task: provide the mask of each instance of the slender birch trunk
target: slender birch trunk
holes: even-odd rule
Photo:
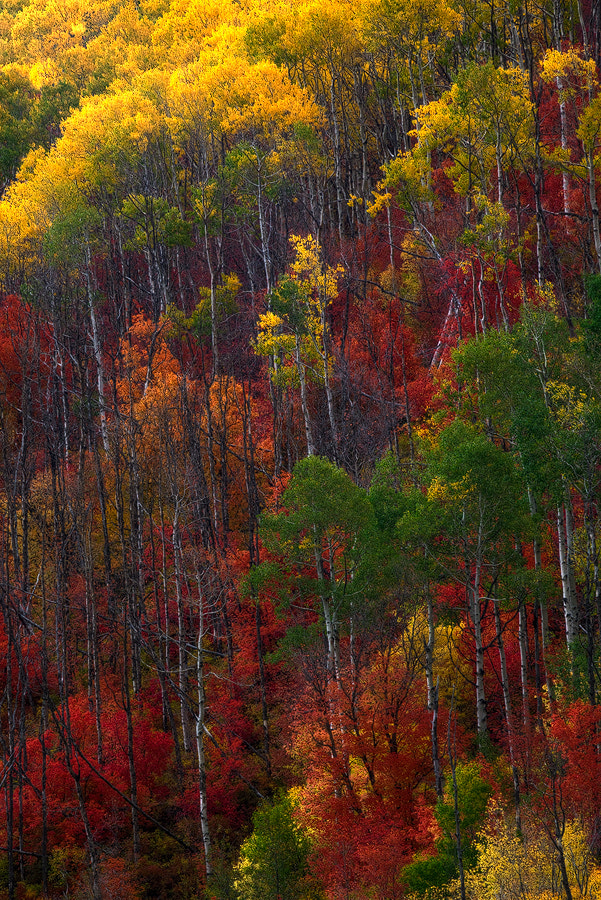
[[[494,609],[497,643],[499,655],[506,724],[507,728],[508,746],[513,782],[516,827],[519,833],[521,829],[520,784],[519,772],[516,765],[514,727],[507,667],[499,605],[499,601],[494,599]]]
[[[208,880],[212,874],[211,838],[209,826],[207,798],[206,764],[204,742],[206,714],[206,701],[204,675],[203,644],[205,611],[204,606],[204,594],[200,574],[197,570],[196,576],[198,591],[198,621],[196,670],[197,682],[197,702],[195,735],[198,766],[199,800],[200,820],[205,862],[205,872]]]

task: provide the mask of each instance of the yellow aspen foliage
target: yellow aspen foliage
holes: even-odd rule
[[[244,65],[240,68],[230,94],[224,98],[227,102],[222,123],[222,128],[226,134],[239,136],[258,131],[264,136],[274,135],[288,135],[293,133],[295,127],[301,124],[312,127],[318,127],[323,121],[321,112],[305,90],[291,83],[286,73],[272,63],[263,61],[253,66]]]
[[[15,15],[12,30],[12,41],[14,51],[23,62],[28,61],[34,63],[48,58],[52,59],[63,58],[66,51],[78,47],[84,47],[86,43],[96,37],[115,15],[123,4],[123,0],[100,0],[91,4],[85,0],[32,0]]]
[[[163,123],[162,117],[155,105],[137,90],[130,90],[117,93],[88,98],[79,110],[75,111],[65,124],[63,136],[57,145],[57,152],[70,156],[73,164],[81,166],[80,173],[90,184],[102,184],[115,185],[118,179],[119,164],[130,163],[146,151],[152,138],[157,136]]]
[[[541,75],[544,81],[549,82],[557,79],[560,102],[564,102],[573,98],[577,93],[593,91],[598,85],[597,68],[594,59],[585,60],[574,47],[570,47],[567,51],[563,52],[553,49],[548,49],[543,58],[541,66]]]
[[[384,168],[385,175],[374,195],[374,202],[368,208],[369,215],[376,216],[385,205],[389,203],[393,193],[401,206],[407,208],[416,202],[432,202],[433,196],[430,181],[430,156],[425,144],[417,144],[413,150],[401,153]]]
[[[57,83],[60,76],[59,68],[56,61],[50,58],[45,58],[36,61],[31,67],[29,71],[29,77],[32,84],[39,92],[44,86]]]
[[[41,148],[30,152],[24,161],[17,179],[8,190],[0,202],[0,255],[8,271],[23,271],[29,263],[39,257],[41,237],[51,222],[51,208],[62,205],[69,192],[68,184],[55,182],[49,169],[47,156]]]
[[[467,875],[468,896],[473,900],[547,900],[564,896],[558,862],[558,850],[535,821],[525,828],[523,836],[518,836],[508,824],[498,803],[494,802],[489,805],[488,825],[476,845],[478,860],[476,867]],[[561,841],[570,887],[574,900],[596,900],[599,875],[581,825],[575,821],[566,823]]]
[[[427,62],[429,56],[446,40],[454,34],[460,23],[460,15],[445,0],[393,0],[379,0],[375,3],[370,0],[364,0],[359,6],[359,15],[362,21],[362,28],[370,49],[375,50],[387,45],[392,41],[399,47],[401,59],[421,58],[423,62]]]
[[[349,0],[306,0],[302,2],[296,0],[285,7],[277,3],[261,3],[259,8],[249,8],[248,30],[245,40],[251,58],[269,58],[284,62],[295,78],[317,90],[324,75],[334,67],[338,72],[349,65],[362,64],[361,56],[364,46],[361,37],[357,15],[357,5]]]
[[[180,335],[186,332],[190,332],[198,339],[205,335],[210,335],[215,324],[217,329],[227,317],[235,314],[238,309],[236,298],[241,288],[241,282],[235,274],[224,274],[221,279],[221,284],[214,286],[214,312],[216,323],[212,319],[212,300],[210,287],[201,286],[198,290],[200,298],[199,302],[189,317],[174,306],[169,307],[166,314],[172,323],[171,330],[172,335]]]
[[[258,335],[254,345],[256,353],[261,356],[272,356],[279,352],[285,355],[293,352],[295,344],[295,335],[285,331],[286,323],[283,317],[270,311],[268,311],[259,317],[258,328]]]
[[[42,240],[47,229],[57,219],[71,213],[75,208],[88,205],[89,194],[95,190],[114,191],[123,176],[140,157],[153,137],[157,136],[163,120],[156,107],[137,91],[128,90],[115,94],[90,97],[65,122],[63,134],[49,152],[38,149],[31,151],[23,163],[17,178],[0,202],[0,255],[7,258],[10,266],[25,266],[39,255]]]
[[[158,135],[162,122],[162,117],[153,103],[138,91],[130,90],[118,93],[88,98],[79,110],[75,111],[65,124],[63,135],[56,147],[56,155],[70,160],[71,178],[83,178],[88,184],[114,186],[118,179],[119,163],[132,163],[145,152],[151,139]]]
[[[420,107],[416,112],[418,127],[412,132],[417,138],[417,144],[412,150],[401,154],[386,167],[382,188],[399,192],[399,201],[405,205],[416,202],[431,201],[430,181],[431,151],[438,149],[448,154],[454,162],[448,171],[458,193],[488,195],[495,179],[499,186],[502,170],[530,158],[533,145],[533,111],[526,74],[517,68],[495,68],[490,62],[482,66],[471,64],[458,74],[456,82],[439,99]]]
[[[360,30],[367,50],[372,55],[383,80],[394,79],[397,106],[406,105],[408,109],[414,111],[426,102],[436,89],[437,78],[433,65],[436,54],[443,51],[444,46],[461,27],[461,17],[446,0],[376,0],[362,0],[357,11]]]
[[[284,46],[292,55],[312,61],[320,66],[325,66],[334,59],[341,61],[356,59],[361,50],[362,46],[358,29],[355,4],[345,0],[311,0],[298,4],[291,15],[286,18],[286,27]]]
[[[403,239],[402,248],[403,252],[402,259],[402,266],[400,274],[400,287],[403,295],[409,299],[414,300],[418,300],[421,295],[423,288],[419,262],[423,255],[423,247],[415,233],[408,233]]]
[[[320,110],[304,89],[291,83],[286,73],[272,62],[262,61],[252,66],[242,58],[231,57],[213,66],[204,66],[201,60],[190,67],[179,69],[173,74],[169,86],[169,100],[173,113],[170,121],[175,134],[184,136],[200,128],[205,134],[218,133],[233,139],[260,137],[269,142],[292,136],[295,129],[302,125],[316,129],[323,122]]]
[[[440,101],[419,110],[420,140],[452,152],[455,162],[452,172],[458,190],[465,194],[478,176],[482,187],[486,187],[488,173],[499,165],[503,166],[514,157],[530,157],[533,123],[532,106],[526,74],[514,66],[504,69],[488,65],[468,68]],[[478,168],[474,171],[473,157]]]
[[[462,648],[465,625],[442,622],[434,627],[434,647],[432,661],[433,682],[439,684],[439,698],[450,707],[452,702],[457,709],[469,707],[471,696],[471,682],[472,676],[471,665]],[[428,644],[428,623],[425,610],[420,610],[410,620],[406,629],[406,636],[413,646],[422,648]]]
[[[583,391],[565,382],[547,380],[546,387],[548,402],[551,413],[560,426],[575,431],[582,427],[584,418],[587,412],[587,405],[588,397]]]
[[[295,252],[295,257],[289,268],[290,276],[282,280],[273,293],[272,302],[274,307],[259,318],[255,352],[259,355],[269,356],[272,360],[272,376],[276,380],[295,383],[298,378],[302,379],[308,369],[316,380],[328,379],[330,361],[324,338],[326,327],[326,309],[338,291],[338,279],[342,271],[340,267],[328,267],[323,263],[319,246],[313,236],[292,235],[290,240]]]
[[[94,40],[90,41],[87,48],[95,69],[110,77],[110,80],[121,78],[131,81],[137,75],[156,65],[156,51],[152,44],[152,27],[150,21],[142,15],[133,0],[128,1]]]
[[[0,9],[0,65],[10,64],[15,61],[15,55],[12,49],[11,30],[12,32],[12,17],[5,11]]]
[[[296,253],[296,257],[289,268],[296,279],[304,281],[315,293],[321,308],[325,307],[338,294],[338,280],[343,271],[342,266],[330,267],[323,264],[320,248],[315,237],[311,236],[304,237],[297,235],[291,235],[290,242]]]
[[[152,40],[161,65],[169,69],[173,69],[173,62],[180,66],[192,63],[206,47],[206,42],[210,40],[216,31],[223,25],[234,25],[239,21],[243,6],[230,0],[172,0],[168,10],[156,23],[153,30]]]
[[[601,146],[601,95],[593,99],[591,103],[585,108],[580,117],[579,124],[577,131],[577,136],[581,140],[586,151],[590,152],[593,156],[595,168],[598,170],[601,163],[601,152],[594,152],[600,150]]]
[[[360,113],[352,86],[363,82],[367,74],[366,52],[355,3],[346,0],[310,0],[292,4],[286,9],[266,10],[250,22],[246,36],[247,47],[251,58],[267,57],[286,67],[293,82],[307,88],[327,110],[330,120],[343,121],[348,133],[360,140]],[[371,145],[371,135],[363,123],[363,139]]]
[[[152,23],[156,23],[160,18],[168,12],[169,6],[169,0],[140,0],[137,4],[141,14]]]

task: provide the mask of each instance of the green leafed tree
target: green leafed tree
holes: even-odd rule
[[[346,473],[322,457],[310,456],[296,464],[290,483],[283,496],[285,513],[264,517],[262,532],[263,541],[274,552],[281,555],[288,571],[297,573],[314,571],[317,581],[311,580],[308,588],[319,596],[328,651],[328,669],[330,674],[338,681],[340,670],[340,631],[342,618],[352,617],[353,599],[361,593],[363,566],[368,550],[366,538],[373,521],[373,511],[365,491],[353,483]]]
[[[463,867],[468,870],[475,865],[477,858],[477,837],[491,794],[490,786],[482,776],[479,764],[475,761],[468,763],[456,763],[454,785],[449,777],[444,796],[440,798],[435,809],[435,817],[442,833],[436,842],[436,855],[416,860],[404,869],[404,876],[408,888],[418,896],[441,896],[436,890],[453,881],[457,876],[459,855]]]
[[[258,808],[253,817],[253,832],[242,844],[239,860],[235,869],[236,874],[234,886],[238,900],[317,900],[324,895],[315,880],[310,876],[308,862],[311,844],[309,836],[296,821],[294,815],[295,802],[289,793],[282,795],[272,802],[266,801]]]
[[[458,586],[465,594],[467,619],[474,641],[477,727],[479,739],[485,739],[488,730],[484,672],[483,611],[492,598],[512,589],[506,577],[509,570],[522,564],[515,544],[528,530],[528,513],[521,476],[512,455],[473,427],[457,420],[445,428],[425,450],[427,495],[417,497],[416,510],[403,516],[402,529],[406,534],[423,534],[425,552],[438,565],[440,578]]]

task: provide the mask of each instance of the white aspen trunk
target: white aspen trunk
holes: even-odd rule
[[[312,428],[307,399],[306,381],[305,366],[301,359],[300,336],[296,333],[295,340],[295,357],[300,386],[301,406],[303,414],[307,447],[307,456],[315,455],[315,446],[313,440]]]
[[[486,302],[483,289],[484,275],[482,259],[478,259],[479,270],[479,274],[477,288],[477,294],[479,298],[481,311],[480,322],[482,334],[485,334],[487,329],[487,317]]]
[[[334,667],[335,676],[338,683],[340,682],[340,657],[339,626],[338,615],[335,601],[332,595],[331,612],[331,617],[333,637]],[[330,575],[329,582],[331,586],[332,593],[336,582],[335,556],[333,544],[330,537],[328,539],[329,562],[330,568]]]
[[[595,163],[593,149],[586,152],[589,187],[589,197],[591,208],[593,237],[594,241],[595,251],[597,258],[597,269],[601,275],[601,238],[600,227],[599,210],[596,193],[595,174]]]
[[[482,635],[481,608],[478,588],[475,585],[472,591],[472,615],[474,630],[476,665],[476,684],[477,728],[479,737],[485,737],[487,733],[487,722],[486,699],[484,683],[484,651]]]
[[[173,548],[178,625],[178,686],[180,697],[180,711],[182,730],[182,741],[185,752],[189,752],[190,746],[187,688],[188,681],[187,670],[186,631],[185,627],[182,588],[181,557],[180,559],[181,547],[179,532],[179,504],[176,500],[173,524]]]
[[[518,616],[519,614],[519,622],[518,631],[520,654],[520,669],[522,698],[523,718],[523,724],[527,733],[530,723],[528,681],[527,675],[528,647],[527,620],[526,609],[524,603],[520,602]]]
[[[439,340],[430,364],[430,370],[436,368],[440,362],[444,345],[444,337],[447,327],[453,316],[460,317],[463,303],[453,288],[449,286],[450,301],[444,323],[440,333]],[[419,230],[429,250],[441,265],[443,262],[442,257],[436,245],[436,241],[430,231],[419,219],[415,205],[412,209],[415,225]]]
[[[417,53],[417,59],[418,69],[420,81],[420,86],[422,98],[422,103],[425,107],[428,102],[427,91],[426,93],[424,74],[422,54],[420,48]]]
[[[261,164],[259,160],[258,151],[256,151],[257,165],[257,205],[259,224],[259,229],[261,244],[261,250],[266,281],[266,290],[268,294],[271,290],[271,263],[268,243],[263,201],[263,195],[261,177]]]
[[[89,248],[86,249],[86,277],[88,304],[92,334],[93,349],[96,362],[97,376],[97,383],[99,398],[99,414],[102,440],[105,453],[109,455],[109,443],[106,419],[104,388],[104,369],[102,355],[94,306],[94,300],[91,279],[91,261]]]
[[[516,827],[519,832],[521,828],[520,795],[520,783],[519,774],[515,760],[513,717],[510,695],[509,683],[499,607],[499,601],[494,599],[494,609],[496,632],[501,671],[501,677],[507,730],[509,754],[513,780]]]
[[[159,493],[159,505],[161,529],[160,528],[161,539],[162,573],[163,599],[163,610],[165,624],[164,637],[164,657],[163,662],[165,674],[169,677],[171,668],[170,661],[170,646],[171,642],[170,629],[169,602],[169,597],[167,573],[167,550],[165,532],[166,529],[163,503]]]
[[[340,139],[338,121],[336,110],[334,87],[335,80],[333,72],[330,81],[330,107],[334,132],[334,153],[335,175],[336,198],[338,221],[338,229],[341,242],[343,238],[342,224],[344,207],[342,185],[340,157]]]
[[[327,590],[322,556],[323,548],[319,538],[316,526],[313,526],[314,538],[314,555],[317,575],[320,583],[320,595],[324,620],[328,656],[327,661],[326,725],[330,740],[330,751],[332,758],[336,758],[338,754],[335,735],[337,731],[336,718],[342,742],[341,752],[344,762],[342,776],[350,790],[353,791],[348,763],[349,761],[346,749],[345,731],[338,702],[331,694],[330,687],[333,680],[339,687],[340,679],[338,637],[336,617],[332,602],[331,592]],[[335,790],[336,796],[340,796],[338,786]]]
[[[539,602],[541,618],[541,624],[542,654],[548,701],[554,700],[554,689],[552,680],[547,665],[547,658],[549,643],[549,632],[548,609],[546,599],[542,595]],[[542,557],[541,548],[539,540],[535,537],[533,543],[533,551],[535,570],[537,573],[542,571]],[[535,498],[530,488],[528,488],[528,494],[531,516],[534,517],[537,511]]]
[[[152,300],[153,312],[156,308],[156,305],[158,293],[154,278],[153,271],[152,256],[149,247],[145,247],[143,250],[144,257],[146,262],[147,275],[150,295]]]
[[[207,384],[206,389],[207,445],[207,456],[209,464],[211,506],[212,510],[213,526],[215,535],[219,534],[218,520],[217,483],[213,447],[214,443],[213,430],[213,415],[209,390]]]
[[[425,669],[427,690],[428,705],[428,709],[432,711],[434,698],[433,658],[435,642],[434,613],[432,600],[430,590],[427,593],[427,605],[426,605],[428,629],[428,640],[424,644]]]
[[[360,196],[365,201],[367,197],[368,187],[368,141],[363,104],[359,99],[359,122],[361,149],[361,181]],[[361,67],[355,67],[354,73],[355,93],[358,98],[362,97],[363,93],[363,72]]]
[[[582,44],[583,46],[584,56],[587,61],[590,57],[590,51],[589,46],[588,33],[581,0],[577,0],[577,5],[579,21],[581,28]]]
[[[411,59],[407,60],[407,72],[408,70],[410,84],[412,101],[414,113],[415,131],[419,142],[420,125],[419,118],[417,114],[417,111],[420,105],[418,99]],[[401,103],[399,108],[403,108]]]
[[[537,281],[540,288],[543,289],[543,264],[542,241],[542,224],[539,217],[537,215],[536,228],[537,239],[536,242],[537,270]]]
[[[394,248],[391,211],[389,203],[386,207],[387,215],[387,225],[389,248],[390,267],[393,278],[392,281],[392,288],[393,292],[396,292],[396,278],[394,256]]]
[[[502,154],[500,132],[497,132],[496,158],[497,168],[497,193],[498,203],[501,205],[503,196],[503,181],[502,158]]]
[[[87,813],[84,794],[81,783],[79,772],[75,772],[70,761],[67,764],[74,781],[77,795],[80,813],[84,827],[90,863],[91,887],[93,900],[103,900],[99,877],[99,865],[98,852],[93,833]]]
[[[444,788],[438,741],[438,695],[439,689],[438,678],[435,686],[433,675],[433,661],[435,642],[434,614],[432,596],[428,589],[427,596],[428,641],[425,645],[425,664],[428,699],[428,709],[432,715],[431,730],[432,755],[436,792],[438,797],[442,797]]]
[[[157,271],[157,279],[160,289],[159,295],[160,299],[159,314],[164,315],[168,306],[169,292],[168,279],[165,270],[168,264],[168,259],[165,263],[165,267],[162,266],[160,257],[166,250],[155,239],[154,244],[153,257]]]
[[[566,499],[564,503],[565,509],[566,531],[566,543],[568,570],[571,593],[577,608],[578,601],[577,596],[576,583],[574,565],[574,520],[573,507],[571,497],[568,490],[566,493]]]
[[[567,139],[567,113],[565,100],[562,98],[565,85],[563,77],[559,76],[556,79],[556,84],[559,100],[560,122],[560,141],[562,150],[568,157],[569,151]],[[568,214],[570,210],[569,195],[569,179],[567,170],[564,167],[562,175],[563,213]],[[556,49],[561,52],[561,47],[563,32],[562,24],[559,18],[559,13],[558,4],[556,4],[554,29]]]
[[[327,298],[321,303],[322,346],[322,350],[324,381],[328,410],[328,414],[334,447],[334,461],[338,463],[339,435],[335,415],[333,394],[331,386],[329,367],[329,355],[327,343],[327,331],[326,308]]]
[[[521,44],[518,33],[517,27],[514,20],[511,18],[510,27],[511,45],[512,57],[516,60],[519,67],[523,72],[526,69],[524,57]]]
[[[482,739],[487,735],[488,730],[484,674],[484,649],[482,631],[480,588],[482,568],[482,542],[481,538],[482,526],[482,516],[481,516],[478,539],[478,547],[476,552],[475,569],[473,585],[470,585],[471,601],[471,612],[474,630],[476,677],[476,704],[478,737]]]
[[[69,450],[68,417],[67,410],[66,386],[69,380],[64,377],[64,360],[62,351],[55,331],[54,330],[55,353],[55,357],[57,361],[57,367],[60,374],[59,379],[61,399],[62,423],[63,436],[65,456],[65,462],[68,462]]]
[[[401,92],[400,83],[400,75],[397,67],[395,75],[395,94],[397,107],[400,112],[401,124],[401,136],[403,151],[406,152],[410,149],[408,138],[408,133],[410,129],[407,120],[407,112],[403,96]],[[416,121],[416,130],[418,129],[418,125]],[[410,64],[408,64],[409,72],[410,70]]]
[[[213,377],[217,374],[219,367],[218,326],[218,316],[216,286],[216,275],[215,270],[211,256],[208,235],[208,221],[205,216],[204,227],[204,232],[205,254],[210,277],[210,304],[211,326],[211,341]]]
[[[499,268],[495,259],[493,266],[499,299],[499,304],[504,330],[509,332],[509,320],[505,300],[505,296],[502,278],[502,272],[499,272]]]
[[[566,532],[566,506],[562,502],[557,509],[557,523],[558,545],[565,623],[566,640],[569,652],[573,653],[577,637],[578,619],[578,613],[576,600],[573,589],[573,581],[570,570],[568,539]]]
[[[326,639],[328,651],[328,670],[337,682],[339,681],[339,664],[338,666],[339,655],[337,644],[336,624],[331,603],[331,598],[326,589],[326,580],[323,565],[321,544],[318,538],[316,526],[314,526],[314,555],[317,575],[320,583],[320,594],[326,634]]]
[[[204,629],[204,607],[202,586],[199,573],[197,572],[198,597],[199,603],[199,615],[197,645],[197,663],[196,667],[197,687],[196,744],[198,767],[200,820],[205,862],[205,871],[208,879],[212,874],[211,841],[208,816],[206,781],[206,765],[204,743],[206,712],[206,699],[204,681],[203,645]]]

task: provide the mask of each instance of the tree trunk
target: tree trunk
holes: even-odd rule
[[[501,675],[508,743],[509,754],[513,780],[516,828],[519,833],[521,829],[520,792],[520,780],[515,757],[513,717],[511,704],[510,691],[499,606],[499,601],[494,599],[494,609],[497,643],[500,661]]]
[[[204,677],[203,645],[204,631],[204,595],[200,572],[196,572],[199,602],[198,611],[197,659],[196,664],[197,687],[196,736],[196,744],[198,767],[200,820],[205,862],[205,872],[208,880],[212,874],[211,841],[208,816],[206,779],[206,767],[204,741],[206,710],[206,703]]]

